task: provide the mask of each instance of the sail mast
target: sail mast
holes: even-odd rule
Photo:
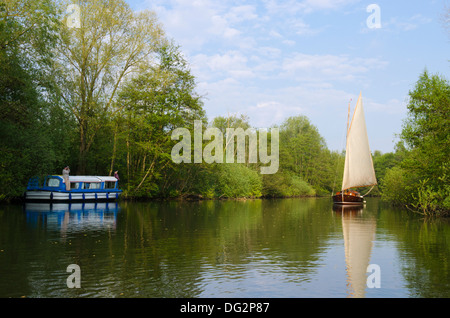
[[[350,112],[350,104],[352,100],[351,98],[348,105],[348,113],[347,124],[346,137],[346,141],[348,137],[349,124]]]
[[[347,150],[347,142],[349,130],[349,126],[350,110],[350,106],[352,99],[350,99],[348,105],[348,116],[347,121],[346,138],[346,152]],[[342,201],[344,201],[344,192],[343,190],[345,189],[341,189]]]

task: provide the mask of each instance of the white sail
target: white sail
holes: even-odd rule
[[[342,187],[342,190],[351,188],[368,186],[377,184],[368,139],[362,100],[360,93],[349,129],[348,128],[347,138],[345,164]]]

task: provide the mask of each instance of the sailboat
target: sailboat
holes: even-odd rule
[[[332,197],[335,204],[358,205],[362,205],[365,203],[364,198],[360,193],[350,188],[356,188],[372,186],[366,196],[377,183],[371,153],[370,151],[361,94],[360,92],[350,125],[347,120],[347,128],[346,151],[344,171],[341,190]],[[350,103],[349,105],[348,118],[350,115]]]

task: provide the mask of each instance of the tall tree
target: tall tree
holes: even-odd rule
[[[76,119],[78,125],[79,145],[78,172],[83,173],[87,172],[86,161],[87,155],[99,130],[107,123],[109,117],[113,117],[120,109],[116,108],[114,102],[121,83],[134,72],[151,65],[155,52],[165,41],[162,30],[157,21],[156,15],[149,11],[133,12],[123,0],[85,0],[75,1],[71,0],[62,3],[62,9],[71,9],[60,32],[60,43],[57,47],[58,63],[58,84],[61,89],[60,93],[67,108]]]
[[[431,75],[425,70],[421,75],[414,89],[409,93],[410,97],[408,108],[408,116],[404,123],[401,137],[410,148],[412,153],[407,164],[416,171],[423,178],[429,178],[438,188],[442,183],[438,178],[445,176],[450,178],[450,166],[447,161],[450,156],[450,82],[446,79],[438,75]]]
[[[200,97],[195,91],[195,82],[190,70],[189,66],[183,57],[178,47],[171,43],[165,45],[157,50],[157,63],[145,69],[137,76],[127,81],[120,91],[117,108],[122,109],[122,139],[126,144],[126,163],[127,178],[129,185],[133,190],[135,195],[138,192],[158,193],[159,189],[166,187],[157,185],[159,179],[169,171],[180,169],[172,162],[170,154],[174,143],[171,139],[170,130],[181,127],[192,127],[195,119],[204,119],[203,105]],[[166,178],[165,183],[171,178]]]
[[[323,152],[326,148],[325,141],[315,126],[311,124],[309,119],[305,116],[289,117],[280,127],[280,145],[283,145],[279,155],[282,156],[281,163],[285,168],[291,170],[303,179],[311,184],[318,183],[318,175],[323,168],[322,160],[323,156]]]
[[[52,58],[51,51],[55,44],[55,34],[58,24],[56,7],[51,0],[38,1],[26,0],[9,0],[0,2],[0,177],[2,181],[0,188],[0,195],[11,196],[20,195],[27,179],[32,175],[44,173],[52,169],[55,161],[55,148],[50,131],[48,114],[52,112],[52,108],[50,99],[52,95],[49,78]]]
[[[399,165],[387,171],[384,182],[383,193],[384,198],[400,204],[410,206],[425,214],[432,213],[450,212],[450,188],[449,184],[450,172],[450,165],[448,159],[450,155],[450,96],[450,82],[444,77],[437,75],[431,75],[425,70],[420,76],[413,90],[409,92],[410,99],[408,105],[408,117],[405,119],[401,137],[407,147],[407,151],[403,151],[403,159]]]

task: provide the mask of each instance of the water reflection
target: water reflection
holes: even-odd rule
[[[117,202],[107,202],[105,203],[25,203],[24,208],[28,225],[35,228],[44,228],[48,230],[60,230],[62,234],[69,231],[74,232],[87,230],[116,229],[117,214],[120,208]]]
[[[363,209],[341,207],[333,209],[328,199],[313,198],[305,199],[181,202],[129,202],[94,204],[52,204],[0,205],[0,297],[450,297],[450,221],[442,220],[426,222],[418,217],[382,204],[375,198],[369,200]],[[69,264],[78,264],[82,272],[81,289],[68,289],[66,283],[68,275],[66,269]],[[377,264],[381,269],[381,288],[367,288],[366,283],[369,275],[366,271],[369,264]]]
[[[363,215],[364,207],[350,206],[333,206],[334,211],[341,216],[345,249],[345,254],[347,278],[347,293],[348,297],[360,298],[365,297],[367,277],[367,268],[369,264],[375,236],[376,226],[376,220],[372,217]]]

